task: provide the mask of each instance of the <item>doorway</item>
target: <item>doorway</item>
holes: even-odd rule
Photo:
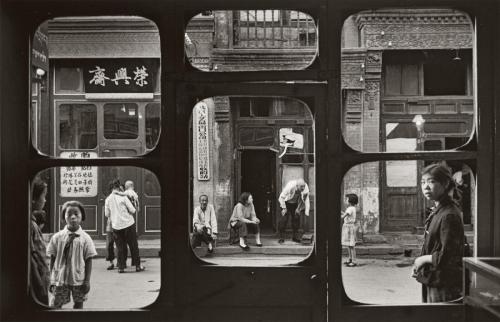
[[[256,213],[261,222],[261,230],[265,233],[272,233],[276,231],[275,222],[274,218],[277,200],[275,189],[276,183],[276,154],[269,150],[244,150],[241,154],[241,187],[240,192],[250,192],[253,197],[253,201]]]

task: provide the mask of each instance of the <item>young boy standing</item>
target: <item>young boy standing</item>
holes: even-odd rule
[[[47,255],[50,256],[50,265],[51,275],[50,279],[51,287],[51,291],[54,295],[53,307],[60,308],[65,304],[70,302],[70,294],[73,298],[74,308],[79,309],[83,308],[83,302],[87,300],[87,294],[90,289],[90,281],[92,266],[92,257],[96,256],[97,254],[93,241],[87,233],[80,228],[81,222],[85,220],[85,212],[82,204],[77,201],[68,201],[62,207],[61,214],[65,219],[67,224],[64,229],[53,235],[47,248]]]

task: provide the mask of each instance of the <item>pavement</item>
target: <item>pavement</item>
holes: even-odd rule
[[[386,256],[386,258],[358,258],[356,267],[342,267],[342,276],[346,293],[351,299],[362,303],[375,304],[416,304],[421,303],[420,296],[420,284],[410,277],[411,266],[410,259],[403,256]],[[91,280],[91,289],[88,295],[88,299],[84,304],[85,309],[122,309],[141,308],[154,302],[159,294],[161,275],[159,258],[147,258],[142,261],[147,270],[137,273],[133,267],[128,267],[125,274],[119,274],[116,269],[109,271],[105,268],[109,265],[102,257],[93,260],[93,268]],[[230,265],[235,259],[246,262],[253,261],[262,265],[282,264],[297,259],[287,256],[275,257],[273,262],[269,262],[269,258],[262,258],[258,256],[246,255],[235,255],[228,257],[221,257],[219,264],[224,265]],[[71,309],[73,303],[69,303],[62,309]]]

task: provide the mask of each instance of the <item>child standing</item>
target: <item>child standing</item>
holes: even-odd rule
[[[54,308],[60,308],[65,304],[70,302],[70,294],[73,298],[74,308],[79,309],[83,308],[83,303],[87,298],[87,294],[90,289],[90,281],[92,266],[92,259],[97,253],[93,242],[89,235],[81,229],[81,222],[85,220],[85,212],[82,204],[77,201],[68,201],[62,207],[61,214],[65,219],[67,224],[64,229],[53,235],[47,248],[47,255],[50,256],[50,265],[51,275],[50,279],[51,287],[51,291],[54,295]]]
[[[348,252],[349,260],[343,263],[349,267],[353,267],[357,265],[355,261],[356,259],[355,242],[356,244],[356,209],[355,207],[358,203],[358,196],[355,194],[346,194],[346,203],[347,207],[344,213],[343,211],[341,217],[344,221],[342,229],[341,241],[343,246],[348,246]]]

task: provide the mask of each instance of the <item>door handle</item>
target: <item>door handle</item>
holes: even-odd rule
[[[108,153],[112,152],[108,149],[103,150],[104,153]]]

